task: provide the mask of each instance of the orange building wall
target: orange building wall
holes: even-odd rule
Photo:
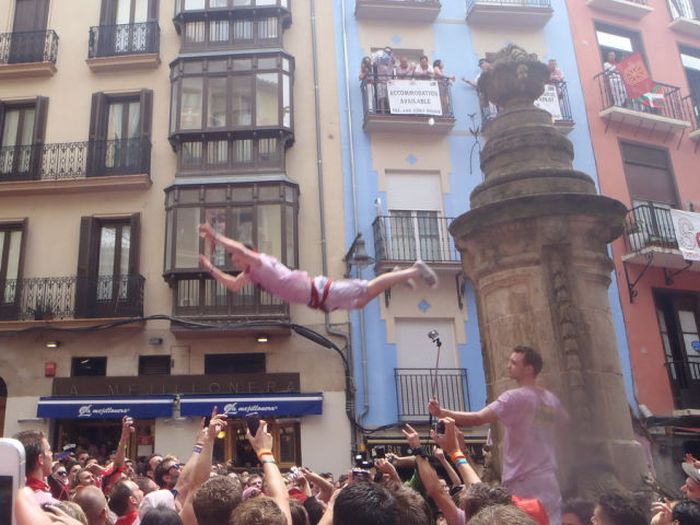
[[[681,63],[679,45],[686,45],[700,50],[700,38],[681,36],[668,28],[671,18],[666,3],[661,0],[648,0],[648,6],[655,10],[641,20],[634,20],[590,8],[584,0],[568,0],[568,7],[579,72],[584,93],[591,137],[594,150],[601,193],[618,199],[630,208],[632,204],[625,178],[619,143],[621,139],[667,148],[670,155],[680,202],[683,209],[688,210],[691,202],[696,210],[700,210],[700,151],[695,152],[696,145],[688,136],[689,130],[669,136],[631,128],[615,123],[608,123],[598,115],[603,105],[596,75],[602,72],[603,68],[594,25],[598,21],[640,33],[651,76],[655,81],[680,87],[683,97],[689,94],[685,72]],[[624,239],[620,238],[612,245],[628,339],[630,356],[638,402],[647,405],[655,415],[669,415],[674,408],[653,296],[653,288],[684,291],[700,291],[700,272],[685,272],[675,277],[672,286],[665,285],[663,271],[659,268],[650,268],[636,287],[637,293],[634,303],[630,303],[621,256],[626,253]],[[637,265],[627,265],[632,281],[638,276],[644,267]]]

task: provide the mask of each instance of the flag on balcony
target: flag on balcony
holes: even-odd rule
[[[660,108],[664,107],[665,103],[664,96],[664,90],[662,86],[656,83],[652,89],[646,93],[639,99],[640,103],[650,108]]]
[[[650,93],[656,86],[650,77],[644,61],[639,53],[634,53],[616,64],[616,68],[620,75],[625,86],[628,98],[633,99],[641,99],[646,93]]]
[[[675,209],[671,209],[671,217],[679,251],[686,261],[700,261],[700,213],[690,212]]]

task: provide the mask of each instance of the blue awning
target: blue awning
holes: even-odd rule
[[[244,417],[247,413],[257,412],[262,418],[269,417],[315,415],[322,414],[323,395],[319,393],[291,393],[287,394],[248,394],[238,395],[234,394],[224,395],[180,395],[180,416],[205,416],[210,415],[215,405],[219,412],[231,417]]]
[[[175,397],[171,396],[125,396],[103,397],[40,397],[37,408],[37,417],[46,418],[108,419],[120,419],[124,416],[129,416],[135,418],[151,418],[172,417],[173,408]]]

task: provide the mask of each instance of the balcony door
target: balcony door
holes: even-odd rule
[[[48,17],[49,0],[15,0],[15,10],[9,61],[11,63],[42,62],[46,43],[46,33]]]
[[[677,409],[697,408],[700,404],[700,295],[696,294],[670,293],[655,292],[655,297],[660,330],[666,358],[666,364],[676,404]]]
[[[21,289],[20,282],[22,263],[23,232],[24,225],[0,225],[0,320],[15,320],[19,319]]]
[[[41,159],[44,140],[44,134],[48,104],[48,99],[43,96],[30,101],[18,103],[4,103],[0,100],[0,182],[11,180],[26,180],[39,179],[41,175]]]
[[[152,91],[145,90],[135,95],[114,96],[98,93],[93,95],[90,135],[90,165],[89,176],[147,173],[150,150],[148,140],[150,138]]]
[[[139,213],[126,218],[110,220],[84,217],[81,224],[81,237],[78,272],[78,282],[76,288],[76,308],[79,317],[118,317],[126,315],[140,303],[141,284],[138,275],[138,255]]]
[[[691,97],[691,106],[696,127],[700,126],[700,50],[683,46],[680,55],[682,64],[684,68]]]
[[[153,40],[156,36],[156,25],[147,23],[157,21],[157,0],[102,0],[101,17],[98,46],[98,56],[108,56],[147,52],[155,49]]]

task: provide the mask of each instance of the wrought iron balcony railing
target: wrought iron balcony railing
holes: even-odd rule
[[[247,285],[235,294],[231,294],[220,284],[212,279],[206,278],[176,278],[174,282],[174,315],[183,317],[209,319],[221,321],[247,319],[276,319],[285,320],[289,319],[289,305],[261,288],[251,284]]]
[[[452,263],[459,262],[461,258],[448,229],[449,224],[453,218],[439,217],[433,212],[411,211],[400,215],[380,216],[376,217],[373,223],[375,254],[375,258],[379,264],[383,261],[393,262],[422,260],[434,263],[439,262]]]
[[[602,106],[602,110],[615,107],[632,110],[641,114],[648,114],[683,121],[689,121],[685,103],[678,87],[656,82],[653,91],[640,98],[630,98],[622,77],[619,72],[612,70],[599,73],[595,78],[598,83]]]
[[[374,73],[362,80],[361,85],[364,112],[364,116],[375,115],[432,116],[420,110],[424,104],[413,104],[416,109],[415,113],[410,111],[411,102],[404,103],[401,108],[392,108],[388,90],[392,82],[396,80],[423,82],[435,82],[439,95],[440,114],[434,117],[454,117],[451,93],[451,80],[444,78],[422,78],[418,76],[406,77],[399,75],[382,75]],[[409,98],[417,96],[412,94]]]
[[[12,181],[47,180],[64,180],[88,177],[150,173],[151,142],[147,137],[113,140],[96,140],[84,142],[57,143],[51,144],[7,146],[0,148],[0,182]]]
[[[668,0],[669,11],[673,20],[676,20],[680,18],[684,18],[694,20],[698,19],[695,6],[693,0]]]
[[[46,62],[56,63],[58,44],[58,35],[52,30],[45,31],[36,31],[26,32],[4,33],[0,34],[0,64],[12,64]]]
[[[83,318],[134,317],[143,316],[144,278],[140,275],[113,276],[109,275],[89,278],[68,277],[35,278],[0,281],[0,320],[9,321],[78,319]]]
[[[690,408],[697,408],[700,404],[700,358],[694,357],[689,357],[685,360],[670,360],[666,362],[666,365],[676,401],[677,408],[683,409]]]
[[[427,420],[429,416],[427,410],[427,404],[434,394],[440,401],[442,406],[457,411],[470,411],[467,370],[462,368],[433,370],[435,369],[409,368],[395,368],[395,374],[396,388],[398,404],[398,415],[400,420],[417,421]]]
[[[270,8],[281,8],[288,9],[290,0],[175,0],[175,15],[185,12],[194,11],[207,11],[257,8],[255,9]]]
[[[678,245],[672,220],[670,208],[651,203],[636,206],[628,212],[625,222],[625,241],[628,252],[637,252],[648,247],[657,247],[677,249]]]
[[[551,9],[551,0],[467,0],[467,17],[476,6],[486,6],[494,8],[513,8],[511,7],[538,9]]]
[[[546,91],[535,103],[535,105],[551,113],[554,124],[569,124],[573,123],[573,118],[567,84],[565,81],[550,81],[545,85]],[[494,104],[491,103],[487,106],[481,106],[482,125],[486,125],[491,120],[497,116],[498,110]]]
[[[156,21],[142,23],[94,26],[90,28],[88,58],[120,56],[125,55],[159,53],[160,29]]]
[[[688,95],[683,99],[686,104],[687,114],[690,118],[691,124],[691,130],[695,131],[700,129],[700,104],[695,96],[691,95]]]

